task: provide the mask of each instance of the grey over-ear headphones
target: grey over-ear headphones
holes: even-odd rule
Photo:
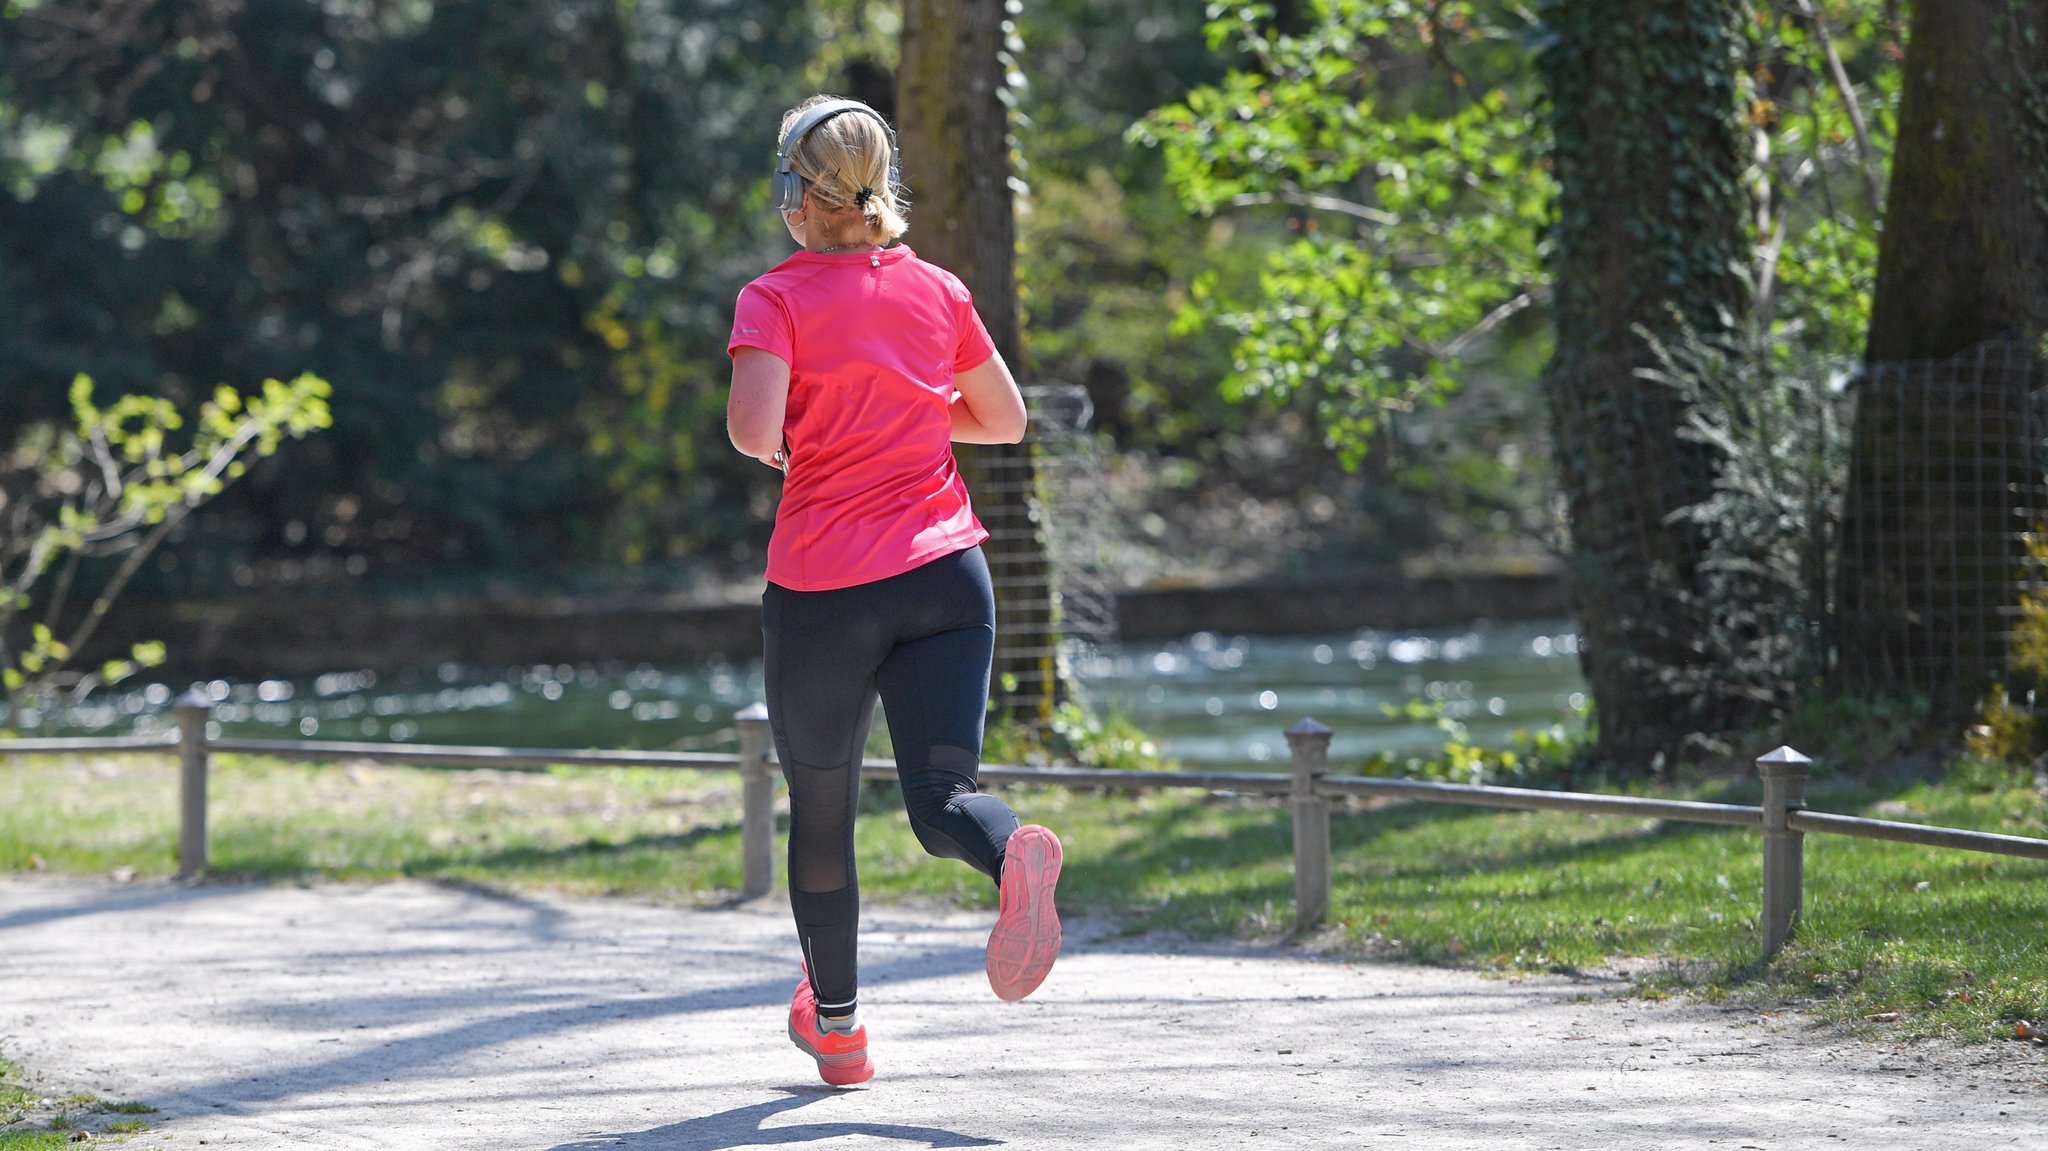
[[[851,100],[835,100],[818,104],[803,111],[779,143],[770,195],[781,212],[790,212],[801,208],[806,181],[791,170],[794,150],[809,131],[830,118],[845,113],[864,113],[881,125],[888,139],[889,152],[888,181],[892,187],[901,184],[895,131],[879,113],[862,102]]]

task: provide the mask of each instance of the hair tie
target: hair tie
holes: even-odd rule
[[[856,207],[864,208],[869,200],[873,197],[874,193],[872,188],[863,185],[854,196],[854,203]]]

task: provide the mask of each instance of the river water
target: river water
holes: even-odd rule
[[[1126,644],[1119,652],[1079,658],[1071,668],[1090,701],[1123,712],[1157,739],[1164,754],[1193,769],[1274,769],[1285,763],[1284,728],[1309,715],[1333,729],[1333,765],[1376,751],[1399,751],[1441,745],[1444,735],[1429,722],[1389,716],[1383,708],[1425,699],[1468,727],[1474,742],[1501,746],[1513,730],[1545,726],[1581,709],[1585,698],[1569,620],[1414,632],[1359,631],[1296,637],[1251,637],[1201,633],[1170,642]],[[678,668],[547,665],[490,671],[453,665],[388,674],[341,671],[303,681],[213,682],[196,685],[216,701],[217,733],[248,737],[482,744],[525,747],[718,748],[732,747],[731,716],[762,693],[757,663]],[[8,717],[22,735],[113,735],[164,731],[173,726],[171,684],[149,683],[97,694],[81,705]]]

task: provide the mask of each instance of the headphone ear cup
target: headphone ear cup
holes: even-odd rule
[[[784,212],[792,212],[801,208],[805,186],[805,182],[802,177],[793,172],[780,172],[775,175],[775,191],[778,210]]]

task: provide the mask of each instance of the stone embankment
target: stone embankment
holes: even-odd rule
[[[759,651],[758,584],[705,594],[586,597],[545,595],[394,598],[286,596],[174,603],[129,600],[94,644],[110,657],[140,638],[165,640],[175,661],[171,674],[230,678],[301,677],[348,667],[387,671],[448,663],[486,667],[562,663],[687,664],[718,658],[744,660]],[[1554,573],[1412,578],[1396,574],[1342,580],[1134,590],[1120,594],[1117,604],[1118,633],[1129,640],[1168,638],[1205,630],[1229,634],[1310,634],[1370,627],[1391,630],[1451,626],[1477,619],[1542,619],[1569,614],[1563,579]]]

